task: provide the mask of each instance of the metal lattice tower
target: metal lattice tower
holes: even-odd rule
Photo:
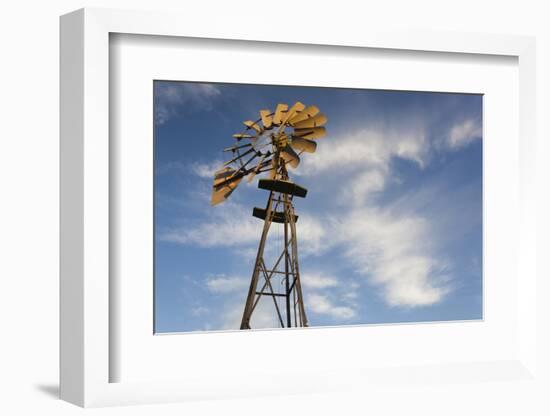
[[[272,297],[277,316],[281,327],[299,327],[308,326],[301,287],[299,269],[296,224],[297,219],[292,201],[294,196],[305,196],[305,189],[289,182],[284,165],[281,169],[281,181],[261,179],[258,186],[270,191],[267,204],[265,209],[254,208],[253,215],[264,220],[264,224],[251,281],[241,323],[240,329],[251,329],[250,323],[252,315],[262,296]],[[268,268],[264,259],[264,253],[268,235],[273,222],[283,224],[284,230],[283,248],[273,266]],[[272,281],[274,275],[283,275],[284,290],[274,291]],[[277,296],[285,299],[285,310],[281,311],[277,301]]]
[[[292,200],[296,197],[305,197],[308,191],[290,180],[287,167],[296,168],[300,162],[300,155],[305,152],[314,153],[318,144],[312,139],[317,139],[325,135],[326,117],[314,106],[305,107],[302,103],[297,102],[289,109],[286,104],[278,104],[275,111],[260,110],[260,118],[256,121],[245,121],[246,131],[232,136],[237,140],[237,144],[223,150],[232,152],[234,157],[215,173],[211,203],[215,205],[227,200],[245,175],[250,182],[255,175],[269,171],[269,178],[258,180],[258,188],[270,191],[265,209],[254,207],[253,216],[262,219],[264,223],[241,323],[240,329],[251,329],[251,320],[258,304],[263,296],[272,297],[275,312],[281,327],[307,327],[308,323],[301,286],[298,257],[297,217]],[[281,252],[271,266],[266,265],[265,253],[269,234],[273,223],[282,224],[284,236]],[[273,283],[279,277],[284,288],[274,290]],[[284,299],[284,311],[278,303],[279,299]]]

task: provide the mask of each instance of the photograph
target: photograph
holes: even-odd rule
[[[171,333],[458,321],[483,320],[483,95],[466,93],[154,80],[153,84],[154,148],[154,333]]]

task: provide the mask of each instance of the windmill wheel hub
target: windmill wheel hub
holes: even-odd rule
[[[289,144],[289,140],[288,136],[284,133],[282,133],[277,136],[273,135],[273,139],[272,140],[274,145],[278,150],[282,150],[283,149]]]

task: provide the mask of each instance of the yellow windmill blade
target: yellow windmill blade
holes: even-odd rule
[[[325,115],[321,113],[320,113],[312,117],[296,123],[292,126],[297,129],[308,128],[313,128],[318,127],[324,125],[327,121],[327,119]]]
[[[279,126],[282,122],[283,118],[285,115],[288,109],[288,105],[286,104],[281,104],[281,103],[277,105],[275,112],[272,119],[272,123],[277,126]]]
[[[260,109],[260,115],[264,129],[270,129],[272,126],[272,120],[271,111],[266,109],[262,109],[261,111]]]
[[[235,177],[237,170],[229,167],[224,167],[215,172],[214,177],[213,185],[213,189],[211,197],[211,205],[216,205],[224,201],[230,194],[238,185],[242,179],[242,177]],[[231,179],[235,176],[234,180]]]
[[[318,114],[320,110],[315,106],[309,106],[302,111],[297,114],[289,120],[289,125],[293,126],[297,123],[308,119],[313,117]]]
[[[236,172],[236,170],[232,168],[228,167],[223,167],[215,172],[214,177],[213,186],[216,186],[222,182],[227,179]]]
[[[280,154],[281,158],[284,160],[286,164],[288,164],[293,168],[297,168],[300,162],[300,158],[296,152],[292,149],[292,147],[287,144],[281,151]]]
[[[238,140],[240,140],[244,138],[253,138],[254,136],[246,134],[242,134],[241,133],[237,134],[233,134],[232,137]]]
[[[213,206],[218,204],[226,200],[231,194],[238,185],[242,179],[242,177],[234,179],[234,181],[230,181],[226,184],[219,186],[214,187],[212,192],[211,199],[211,205]]]
[[[290,143],[292,148],[300,152],[314,153],[316,151],[317,143],[311,140],[299,137],[294,137]]]
[[[300,112],[305,109],[305,105],[298,101],[288,110],[285,116],[282,121],[282,124],[285,124],[299,112]]]
[[[326,131],[325,127],[316,127],[314,128],[295,129],[292,135],[294,137],[299,137],[307,139],[317,139],[322,137],[326,135]]]
[[[258,124],[251,120],[248,120],[243,122],[243,124],[249,128],[255,129],[254,130],[258,133],[262,133],[263,130],[261,126],[258,125]]]

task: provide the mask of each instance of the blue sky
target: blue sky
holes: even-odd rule
[[[304,154],[300,166],[289,173],[295,182],[309,189],[307,199],[296,199],[300,267],[306,311],[311,326],[481,319],[482,315],[482,95],[230,84],[208,84],[156,81],[155,87],[155,332],[238,329],[263,222],[251,216],[253,206],[265,207],[267,192],[244,180],[226,203],[209,206],[213,172],[228,158],[221,150],[233,144],[232,134],[243,131],[242,121],[257,118],[259,109],[274,109],[277,103],[316,105],[328,116],[327,135],[319,140],[316,154]],[[253,328],[278,327],[271,299],[263,298],[252,318]],[[270,238],[273,247],[280,243],[280,232],[275,230]]]

